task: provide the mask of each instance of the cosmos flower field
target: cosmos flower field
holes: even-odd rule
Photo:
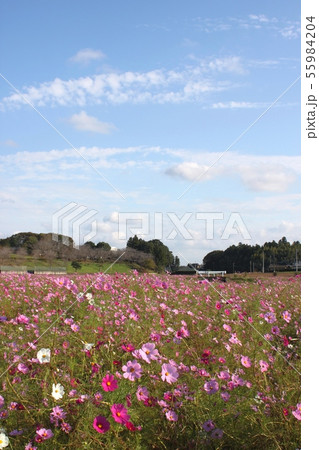
[[[63,276],[20,274],[0,274],[0,448],[27,449],[104,449],[293,449],[300,448],[300,276],[263,278],[246,281],[210,282],[194,277],[132,273],[128,274],[99,274]]]

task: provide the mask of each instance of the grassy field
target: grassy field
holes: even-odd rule
[[[0,442],[17,449],[101,449],[108,448],[116,450],[146,449],[248,449],[287,450],[300,448],[300,277],[263,276],[247,281],[243,279],[209,283],[199,278],[138,273],[134,271],[128,274],[75,274],[64,276],[17,274],[0,274],[0,328],[1,334],[0,355],[0,415],[1,421]]]
[[[99,263],[82,261],[81,263],[81,269],[75,270],[72,266],[70,261],[65,261],[58,259],[51,261],[47,261],[42,259],[38,259],[31,256],[27,256],[21,257],[13,255],[11,257],[5,260],[0,261],[0,265],[12,267],[26,266],[27,270],[41,269],[60,268],[66,268],[68,274],[77,273],[98,273],[102,272],[113,273],[128,273],[132,270],[132,266],[121,262],[113,264],[110,262]]]

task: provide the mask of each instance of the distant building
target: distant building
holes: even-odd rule
[[[194,269],[188,266],[180,266],[180,267],[174,270],[171,274],[174,275],[196,275],[197,271]]]

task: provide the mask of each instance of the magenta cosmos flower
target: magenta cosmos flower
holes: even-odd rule
[[[124,424],[130,421],[130,417],[126,409],[123,404],[113,404],[110,409],[113,417],[115,421],[121,424]]]
[[[163,364],[162,367],[162,372],[161,377],[163,381],[167,381],[170,384],[176,382],[179,375],[177,370],[173,365],[169,364]]]
[[[108,431],[110,428],[110,424],[106,419],[104,416],[97,416],[94,418],[93,425],[94,429],[98,432],[100,433],[104,433]]]
[[[113,391],[117,389],[118,388],[118,384],[117,381],[114,376],[110,374],[105,374],[107,375],[103,378],[102,383],[101,383],[104,390],[105,391]]]
[[[251,367],[251,360],[248,358],[250,357],[244,356],[241,357],[241,362],[243,366],[247,368]]]
[[[141,377],[142,371],[141,365],[135,360],[131,361],[128,361],[127,364],[122,367],[122,369],[124,372],[123,377],[128,379],[131,381],[135,381],[135,379],[137,379]]]

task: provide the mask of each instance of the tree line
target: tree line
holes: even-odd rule
[[[229,247],[225,250],[216,250],[209,253],[203,258],[203,266],[204,270],[225,270],[229,273],[238,272],[248,272],[257,271],[272,272],[290,270],[300,270],[301,248],[301,242],[295,241],[291,244],[287,241],[286,237],[282,237],[279,241],[265,242],[263,246],[257,245],[250,245],[241,243]]]
[[[177,263],[178,258],[174,257],[168,248],[160,240],[145,241],[136,237],[128,239],[126,248],[115,250],[111,250],[109,243],[103,241],[96,244],[90,240],[77,248],[74,248],[74,243],[73,239],[67,236],[60,235],[55,235],[48,233],[21,232],[0,240],[0,259],[3,265],[9,262],[12,254],[22,259],[28,256],[47,261],[51,265],[55,260],[70,261],[74,262],[74,267],[80,267],[77,263],[90,261],[100,263],[109,262],[113,262],[120,258],[121,262],[126,262],[133,268],[155,271],[162,271],[166,268],[172,266]]]

